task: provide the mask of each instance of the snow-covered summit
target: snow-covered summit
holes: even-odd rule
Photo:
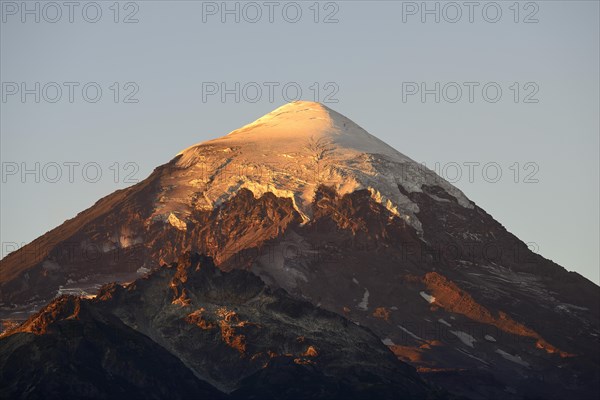
[[[236,130],[223,137],[194,145],[179,153],[175,164],[180,168],[163,181],[163,192],[154,215],[168,220],[172,212],[182,221],[192,209],[211,209],[232,197],[242,188],[250,189],[257,197],[267,192],[291,199],[299,213],[308,221],[311,216],[311,204],[318,185],[332,186],[341,195],[367,188],[374,199],[421,231],[421,224],[415,216],[419,207],[402,193],[398,186],[409,192],[421,191],[422,185],[437,185],[456,198],[463,207],[473,207],[463,193],[426,168],[400,153],[344,116],[319,103],[302,101],[287,104]]]
[[[308,139],[324,141],[334,146],[362,153],[373,153],[384,154],[394,157],[405,157],[388,145],[370,134],[348,118],[317,102],[303,101],[296,101],[282,106],[251,123],[233,131],[224,137],[214,140],[208,143],[235,143],[242,142],[246,144],[251,142],[270,148],[276,148],[276,152],[282,152],[283,148],[303,147]],[[194,148],[203,145],[207,142],[193,146],[181,152],[184,160],[188,157],[194,158]]]

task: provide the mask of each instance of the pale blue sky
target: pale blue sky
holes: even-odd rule
[[[27,175],[24,184],[17,175],[7,175],[1,185],[1,242],[28,242],[93,204],[99,198],[125,185],[126,162],[140,166],[134,177],[142,179],[186,146],[225,134],[285,103],[280,87],[294,81],[303,89],[303,100],[314,100],[311,84],[320,83],[320,100],[336,86],[338,103],[326,103],[408,156],[429,166],[462,164],[463,177],[454,184],[522,240],[536,243],[540,254],[599,283],[599,3],[595,1],[537,1],[533,6],[520,3],[519,23],[514,23],[514,1],[498,2],[503,14],[497,23],[486,22],[481,11],[488,1],[475,10],[473,24],[464,13],[459,22],[420,21],[420,15],[402,15],[412,5],[398,1],[346,1],[320,5],[319,23],[314,23],[314,1],[298,2],[303,15],[297,23],[287,22],[281,12],[286,2],[279,2],[271,24],[264,6],[262,19],[252,24],[243,19],[255,17],[250,8],[237,24],[230,15],[224,24],[218,15],[203,15],[202,1],[149,1],[120,3],[119,23],[114,23],[113,0],[99,3],[103,14],[98,23],[88,23],[82,16],[83,1],[74,11],[74,22],[69,24],[67,8],[56,24],[44,20],[54,18],[55,11],[41,3],[39,24],[29,14],[24,24],[12,2],[2,1],[0,75],[6,100],[1,102],[1,156],[5,175],[11,166],[46,166],[47,179],[36,184],[34,175]],[[466,86],[461,101],[435,103],[431,94],[423,104],[418,95],[402,100],[403,82],[427,83],[480,82],[472,104],[466,98]],[[272,102],[265,91],[256,103],[211,95],[203,102],[203,82],[250,83],[279,82]],[[54,104],[42,99],[36,104],[30,94],[22,104],[19,93],[10,96],[11,82],[42,85],[55,81],[63,86],[63,97]],[[63,177],[55,183],[48,182],[54,175],[53,162],[99,163],[104,175],[97,183],[86,182],[77,166],[72,184],[63,165]],[[98,103],[87,102],[81,95],[81,86],[94,81],[104,90]],[[496,82],[504,92],[496,104],[484,100],[480,88],[488,82]],[[481,176],[481,165],[494,162],[502,168],[502,178],[494,184]],[[122,87],[128,81],[138,86],[137,103],[121,102],[136,86]],[[80,82],[70,104],[64,82]],[[468,162],[479,162],[473,182],[466,177]],[[535,166],[524,167],[529,162],[540,168],[534,176],[539,183],[523,182]],[[538,103],[523,103],[524,96],[536,88]],[[121,20],[133,11],[139,22],[126,24]],[[113,102],[114,82],[120,82],[119,103]],[[117,161],[121,172],[116,184],[111,167]],[[338,23],[323,23],[324,17],[332,12]],[[515,82],[520,83],[519,102],[513,100]],[[514,163],[519,162],[518,184],[514,182]],[[522,22],[532,12],[538,23]],[[86,16],[93,19],[95,9],[88,7]],[[289,5],[287,19],[296,16]],[[447,9],[446,18],[452,18],[455,11]],[[45,98],[55,96],[50,86]],[[494,8],[485,16],[493,18]]]

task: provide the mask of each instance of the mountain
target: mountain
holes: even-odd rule
[[[342,115],[318,103],[294,101],[225,136],[187,148],[139,184],[114,193],[1,261],[0,294],[3,319],[18,319],[61,293],[93,294],[101,284],[113,281],[129,282],[176,261],[185,251],[211,256],[221,271],[246,270],[261,278],[266,284],[369,329],[401,360],[415,366],[423,378],[459,396],[474,398],[595,398],[599,391],[600,287],[576,273],[571,272],[537,254],[451,184],[374,137]]]
[[[340,316],[291,297],[281,289],[271,290],[258,277],[247,271],[220,272],[209,257],[186,253],[180,260],[124,287],[114,284],[105,285],[93,300],[66,295],[59,297],[19,327],[8,331],[0,341],[0,392],[4,398],[164,398],[244,399],[248,398],[361,399],[368,398],[389,399],[446,398],[421,379],[413,368],[396,359],[374,334]]]

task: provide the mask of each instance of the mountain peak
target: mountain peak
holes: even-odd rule
[[[408,158],[374,136],[345,116],[318,102],[304,101],[295,101],[281,106],[250,123],[239,128],[220,138],[194,145],[179,153],[185,161],[199,149],[209,145],[227,144],[234,146],[259,146],[262,150],[280,154],[288,151],[293,152],[303,148],[310,142],[325,144],[339,151],[350,152],[354,156],[365,153],[385,155],[400,161],[408,161]]]
[[[242,189],[248,189],[258,197],[270,192],[277,196],[292,199],[295,208],[306,221],[310,219],[314,195],[319,186],[324,185],[333,188],[341,195],[364,189],[369,190],[375,200],[420,232],[422,227],[416,216],[418,208],[406,193],[422,191],[422,186],[439,186],[458,201],[463,207],[472,208],[471,203],[462,192],[426,168],[400,153],[343,115],[319,103],[306,101],[297,101],[282,106],[251,123],[233,131],[222,137],[195,145],[181,152],[174,161],[182,170],[179,177],[171,176],[162,196],[170,201],[157,205],[157,217],[175,219],[170,213],[185,217],[190,211],[188,198],[195,196],[194,208],[211,209],[226,201]]]
[[[380,153],[396,156],[398,153],[392,148],[370,134],[350,119],[320,103],[307,101],[296,101],[284,105],[266,114],[253,122],[233,131],[225,138],[249,141],[273,141],[277,142],[277,148],[281,148],[282,143],[304,141],[309,138],[316,140],[325,140],[338,146],[354,149],[361,152]]]
[[[334,124],[337,122],[342,122],[351,121],[347,118],[331,109],[319,102],[303,101],[294,101],[283,105],[266,114],[250,124],[249,125],[259,122],[264,123],[273,121],[280,122],[286,120],[293,120],[297,122],[321,121],[325,126],[329,123]],[[345,121],[335,121],[337,120],[347,120]]]
[[[305,116],[318,114],[322,114],[323,116],[327,116],[329,112],[333,111],[321,103],[317,102],[307,101],[301,100],[297,100],[285,104],[266,114],[260,119],[267,117],[273,117],[282,113],[307,113],[303,115]]]
[[[325,133],[335,127],[337,119],[346,118],[338,114],[339,117],[335,116],[336,113],[323,105],[315,102],[295,101],[284,105],[266,114],[253,122],[231,132],[228,136],[246,133],[261,127],[260,133],[264,136],[269,136],[273,135],[286,137],[306,134],[310,133],[314,134]],[[345,121],[338,121],[343,123],[347,121]]]

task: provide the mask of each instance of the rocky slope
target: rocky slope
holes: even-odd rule
[[[177,265],[171,265],[126,286],[115,284],[104,286],[94,300],[62,295],[19,327],[6,332],[0,340],[0,392],[4,398],[182,398],[232,399],[251,398],[358,399],[369,398],[392,399],[440,398],[444,397],[426,384],[411,367],[397,360],[373,333],[352,323],[340,316],[294,299],[281,290],[270,290],[260,279],[245,271],[223,273],[215,267],[210,258],[186,254]]]

